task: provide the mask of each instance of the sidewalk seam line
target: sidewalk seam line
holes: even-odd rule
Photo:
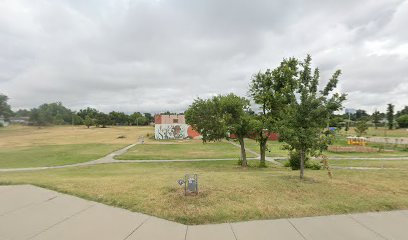
[[[186,231],[184,240],[188,239],[187,238],[188,227],[190,226],[186,225]]]
[[[374,233],[378,236],[386,240],[390,240],[389,239],[378,232],[372,229],[366,225],[359,221],[350,214],[348,214],[348,218],[349,217],[354,221],[360,225],[364,228]]]
[[[295,223],[291,223],[293,222],[289,220],[291,219],[286,219],[298,233],[303,239],[307,240],[307,239],[301,232],[294,224]]]
[[[127,239],[135,232],[146,222],[152,217],[150,216],[149,216],[143,221],[141,221],[143,222],[132,231],[131,232],[131,233],[127,235],[124,239],[125,240]]]
[[[33,205],[39,205],[56,198],[57,196],[58,198],[58,194],[50,198],[47,198],[46,200],[39,202],[31,202],[27,204],[22,206],[22,207],[8,211],[1,214],[0,215],[0,216],[4,216],[15,212],[20,210],[24,209]]]
[[[235,240],[239,240],[238,239],[236,235],[231,224],[232,223],[228,223],[234,236]]]
[[[96,205],[91,205],[87,207],[67,217],[56,223],[41,231],[27,238],[27,240],[32,239],[37,236],[43,233],[60,224],[83,212],[95,206]]]

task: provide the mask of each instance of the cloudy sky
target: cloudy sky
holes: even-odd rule
[[[76,110],[86,106],[92,106],[104,111],[117,110],[129,112],[138,111],[158,112],[167,110],[182,111],[197,97],[207,97],[215,94],[233,92],[245,97],[251,76],[258,71],[273,68],[285,57],[304,58],[308,52],[312,55],[314,64],[321,69],[323,82],[337,69],[342,69],[339,89],[349,94],[345,107],[366,109],[371,113],[374,109],[385,110],[386,103],[395,103],[397,110],[408,103],[408,1],[398,0],[324,0],[316,1],[288,0],[277,1],[263,0],[242,1],[232,0],[209,0],[203,1],[177,0],[0,0],[0,92],[9,96],[13,109],[35,107],[42,103],[60,101],[65,105]]]

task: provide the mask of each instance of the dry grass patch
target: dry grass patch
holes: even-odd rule
[[[335,170],[333,180],[328,179],[326,171],[306,171],[307,180],[299,181],[298,172],[276,167],[261,168],[251,167],[244,170],[230,161],[219,161],[215,162],[167,163],[121,164],[104,165],[71,169],[62,169],[28,173],[9,173],[0,175],[0,184],[15,184],[26,183],[38,185],[112,205],[188,224],[195,224],[229,222],[259,219],[270,219],[288,217],[296,217],[398,209],[408,209],[408,175],[406,170],[353,171],[345,170]],[[200,194],[196,197],[192,196],[184,197],[182,188],[175,182],[187,173],[198,173]],[[257,165],[257,161],[249,161],[252,166]]]
[[[12,125],[6,128],[0,128],[0,148],[8,148],[29,146],[48,145],[82,144],[94,143],[111,144],[131,144],[137,142],[139,137],[154,134],[154,128],[149,126],[145,127],[121,127],[95,128],[93,127],[89,129],[84,126],[59,126],[41,127]],[[144,141],[150,141],[146,136]],[[117,138],[120,136],[125,136],[125,138]]]

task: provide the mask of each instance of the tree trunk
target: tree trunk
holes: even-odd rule
[[[261,139],[260,144],[260,167],[266,167],[266,161],[265,163],[266,153],[266,147],[267,139]]]
[[[305,152],[306,151],[302,150],[300,152],[300,158],[301,156],[300,163],[300,179],[303,179],[304,175],[305,159]]]
[[[246,154],[245,148],[244,141],[243,137],[238,137],[238,140],[240,144],[241,150],[241,159],[242,161],[241,166],[246,167],[247,167],[247,163]]]

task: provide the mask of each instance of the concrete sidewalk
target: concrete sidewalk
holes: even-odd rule
[[[19,240],[25,239],[48,240],[64,240],[68,239],[77,240],[105,240],[134,240],[141,239],[162,240],[198,240],[202,239],[209,240],[264,240],[268,239],[291,240],[328,240],[344,239],[351,240],[368,240],[385,239],[404,240],[408,239],[408,211],[399,211],[303,218],[254,221],[247,222],[188,226],[154,217],[109,206],[29,185],[21,185],[19,186],[0,186],[0,240]]]

